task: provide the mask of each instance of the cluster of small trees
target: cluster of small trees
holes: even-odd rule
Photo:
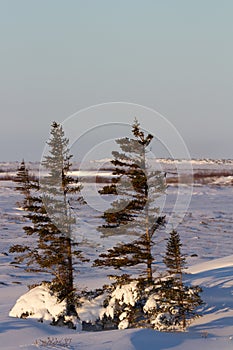
[[[136,119],[132,127],[132,138],[127,137],[116,140],[121,151],[112,151],[113,158],[112,162],[113,168],[111,183],[103,187],[100,191],[100,195],[110,195],[115,198],[111,203],[109,209],[101,216],[105,223],[97,228],[103,237],[120,236],[122,241],[101,255],[93,262],[93,266],[114,268],[121,272],[124,268],[133,268],[139,271],[144,266],[143,272],[133,276],[129,274],[116,274],[115,281],[108,290],[109,294],[105,303],[112,303],[111,294],[116,295],[117,288],[127,288],[133,284],[136,289],[134,303],[130,306],[121,300],[114,299],[115,304],[112,318],[117,325],[122,324],[122,320],[127,317],[126,327],[141,325],[153,327],[157,329],[172,329],[178,324],[185,330],[188,318],[196,316],[195,310],[197,306],[201,304],[198,287],[189,287],[184,285],[183,278],[183,271],[185,267],[185,257],[181,251],[181,244],[178,232],[173,230],[170,234],[165,255],[163,260],[167,268],[167,273],[162,277],[153,277],[153,268],[155,260],[154,249],[156,242],[156,232],[165,224],[165,216],[160,215],[159,209],[156,205],[157,199],[166,189],[164,176],[162,172],[151,169],[147,162],[147,153],[152,140],[153,136],[142,131]],[[71,210],[69,200],[71,196],[80,206],[86,204],[80,194],[81,186],[71,175],[71,158],[68,141],[60,124],[54,122],[52,125],[50,139],[48,143],[49,151],[42,163],[46,173],[40,180],[32,180],[23,160],[16,176],[16,190],[21,192],[24,197],[22,207],[30,224],[24,227],[24,231],[30,240],[30,244],[17,244],[10,247],[10,252],[15,253],[15,263],[20,264],[24,263],[29,271],[45,272],[53,277],[48,286],[56,294],[59,300],[65,300],[67,305],[66,316],[78,316],[76,309],[77,301],[77,294],[75,290],[74,275],[76,263],[83,263],[88,260],[79,248],[79,243],[73,237],[72,233],[75,222],[75,218]]]

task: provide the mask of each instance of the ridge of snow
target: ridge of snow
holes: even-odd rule
[[[221,268],[233,266],[233,255],[228,256],[223,258],[220,258],[205,262],[192,266],[187,269],[187,272],[192,274],[196,274],[210,270],[219,269]]]

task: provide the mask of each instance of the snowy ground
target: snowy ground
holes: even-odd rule
[[[0,236],[1,240],[0,254],[0,347],[7,350],[25,349],[30,350],[38,348],[45,349],[54,348],[58,349],[99,350],[153,350],[161,350],[166,349],[179,350],[194,349],[233,350],[233,248],[232,244],[233,230],[233,187],[222,180],[216,183],[195,186],[190,206],[184,219],[179,228],[184,246],[184,250],[188,255],[189,268],[187,272],[186,280],[194,284],[199,284],[203,289],[202,297],[205,303],[202,309],[203,317],[197,319],[185,333],[164,333],[143,329],[134,329],[99,332],[80,332],[51,326],[29,319],[25,320],[9,317],[9,312],[18,298],[28,290],[27,285],[36,282],[38,278],[32,274],[28,274],[10,264],[12,256],[8,254],[9,245],[22,241],[24,220],[15,203],[20,198],[13,190],[13,183],[9,181],[0,181]],[[79,286],[92,288],[102,285],[106,280],[106,270],[97,271],[89,266],[88,268],[80,268]],[[87,213],[87,217],[81,224],[83,241],[94,233],[97,218]],[[176,195],[176,186],[169,186],[168,191],[168,201],[165,209],[168,214]],[[106,243],[100,240],[95,244],[89,243],[88,253],[91,257],[96,250],[101,250]],[[41,340],[46,340],[48,337],[62,341],[60,346],[56,340],[56,345],[39,346]],[[161,251],[163,251],[163,244],[161,241],[157,254],[158,265],[161,260]],[[64,346],[64,338],[70,338],[70,345]],[[185,197],[186,186],[183,190]],[[213,167],[217,168],[216,162]]]

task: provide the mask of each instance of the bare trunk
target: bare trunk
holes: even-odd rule
[[[149,219],[148,200],[148,182],[147,184],[148,179],[146,179],[145,196],[146,201],[145,208],[145,213],[146,217],[145,220],[146,231],[147,249],[147,256],[148,254],[147,261],[147,278],[148,284],[151,284],[153,279],[152,266],[153,258],[152,260],[151,247],[151,239],[149,229]],[[146,167],[145,148],[143,148],[143,168],[146,178],[147,176]]]
[[[148,226],[147,224],[146,231],[147,247],[147,252],[148,256],[147,261],[147,278],[149,285],[152,281],[152,266],[151,243],[149,232]],[[148,217],[147,215],[146,221],[148,222]]]
[[[63,187],[64,198],[65,214],[66,225],[65,223],[66,230],[66,249],[67,267],[66,265],[67,271],[67,276],[66,287],[67,285],[66,291],[67,311],[67,315],[73,315],[77,316],[77,313],[75,309],[74,290],[73,268],[73,258],[72,251],[71,230],[71,216],[70,211],[68,208],[68,203],[66,195],[65,187]]]
[[[186,327],[186,319],[184,311],[183,310],[183,315],[182,316],[183,320],[182,321],[183,329],[187,328]]]
[[[67,263],[68,272],[67,291],[67,315],[77,315],[75,308],[74,291],[73,269],[73,265],[72,252],[71,237],[67,237],[67,257],[68,265]]]
[[[184,307],[184,303],[183,286],[183,278],[182,271],[180,268],[179,275],[180,275],[179,277],[180,293],[180,299],[179,303],[181,308],[182,308],[182,328],[185,329],[186,327],[186,319]]]

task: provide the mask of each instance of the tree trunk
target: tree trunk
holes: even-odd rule
[[[183,329],[186,329],[186,319],[184,309],[182,312],[182,323]]]
[[[146,180],[146,183],[144,197],[146,201],[145,207],[145,211],[146,219],[145,217],[146,230],[147,250],[148,257],[147,260],[147,278],[148,284],[151,284],[152,282],[153,273],[152,272],[152,263],[153,261],[151,251],[151,239],[149,229],[149,219],[148,200],[148,184]],[[146,169],[146,165],[145,148],[143,148],[143,159],[142,168],[144,172],[146,177],[147,177]]]
[[[148,256],[147,261],[147,276],[148,284],[151,284],[152,282],[152,276],[153,278],[152,269],[152,261],[151,248],[151,244],[148,226],[147,224],[146,230],[147,246],[147,252]],[[147,216],[147,220],[148,222],[148,218]]]
[[[148,284],[151,284],[152,282],[152,266],[151,261],[152,260],[148,259],[147,266],[147,276]]]
[[[64,202],[65,211],[66,225],[67,229],[66,230],[66,238],[67,260],[67,270],[68,281],[66,281],[67,285],[67,297],[66,295],[67,303],[67,315],[69,316],[74,315],[72,316],[77,316],[77,313],[75,309],[74,290],[73,269],[73,257],[71,235],[71,218],[70,211],[68,207],[68,202],[67,200],[65,188],[63,186]]]
[[[67,291],[67,315],[72,315],[77,316],[77,313],[75,309],[74,291],[73,270],[72,250],[71,242],[71,238],[69,237],[67,237],[67,253],[68,267],[67,265],[68,271]]]
[[[181,309],[182,307],[182,325],[184,331],[186,327],[186,319],[184,307],[184,302],[183,287],[184,289],[183,282],[183,276],[182,271],[180,268],[179,275],[179,283],[180,287],[179,285],[180,291],[180,304],[179,302]]]

